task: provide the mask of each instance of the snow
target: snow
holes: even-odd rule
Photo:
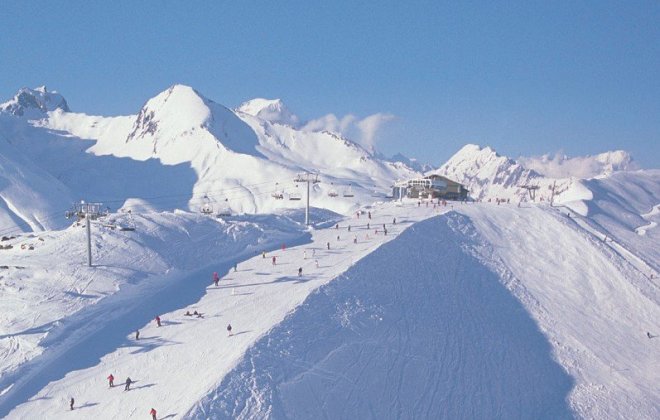
[[[270,100],[262,98],[255,98],[240,105],[236,110],[237,111],[271,122],[293,126],[294,127],[298,125],[300,121],[298,116],[292,113],[284,103],[279,99]]]
[[[375,202],[395,180],[421,175],[402,162],[394,162],[334,132],[300,129],[280,100],[254,100],[232,111],[187,86],[175,85],[145,103],[136,115],[109,117],[70,112],[67,107],[36,108],[20,116],[4,103],[0,116],[0,240],[0,417],[13,418],[144,418],[153,406],[163,418],[660,418],[658,346],[660,244],[660,170],[629,170],[626,152],[610,152],[594,157],[546,160],[564,169],[596,162],[597,176],[586,179],[537,171],[523,159],[512,160],[487,147],[467,145],[435,172],[468,185],[475,202],[436,206],[425,201]],[[62,217],[73,201],[103,201],[111,213],[92,223],[94,267],[86,267],[85,220],[77,223]],[[303,226],[303,202],[287,199],[307,186],[292,181],[304,171],[320,174],[321,183],[311,185],[312,227]],[[119,384],[129,375],[136,383],[128,393]],[[523,186],[539,186],[534,203]],[[223,276],[218,288],[210,284],[214,270]],[[44,87],[27,92],[37,98],[50,93]],[[113,372],[117,386],[109,390],[105,378]],[[184,316],[186,310],[203,312],[203,319]],[[70,397],[76,397],[76,411],[67,410]],[[210,216],[200,214],[201,206],[213,208]],[[355,197],[344,197],[341,192],[350,187]],[[163,327],[154,326],[154,316],[161,316]],[[230,338],[225,331],[228,322],[234,327]],[[233,216],[215,217],[229,208]],[[283,190],[283,201],[270,195]]]

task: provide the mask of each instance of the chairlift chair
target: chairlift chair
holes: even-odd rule
[[[335,188],[334,187],[334,183],[331,183],[332,187],[332,188],[328,193],[327,195],[330,197],[334,198],[338,196],[338,194]]]
[[[205,201],[200,210],[202,214],[204,214],[209,215],[213,213],[213,207],[208,196],[209,195],[204,194],[204,201]]]
[[[284,192],[280,189],[278,189],[271,194],[271,195],[274,199],[279,200],[283,199],[284,197]],[[276,183],[276,187],[278,187],[278,185],[280,184]]]
[[[128,221],[126,225],[119,225],[119,230],[122,231],[134,231],[136,230],[136,226],[132,216],[132,214],[129,210],[128,215]]]
[[[354,195],[352,191],[352,187],[350,184],[347,189],[345,189],[343,193],[343,197],[354,197]]]
[[[298,201],[302,199],[302,195],[297,191],[298,186],[296,184],[296,190],[293,192],[289,194],[289,200],[296,201]]]

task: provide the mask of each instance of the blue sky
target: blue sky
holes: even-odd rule
[[[232,108],[253,97],[280,98],[303,119],[314,119],[326,114],[366,116],[379,112],[396,116],[380,127],[375,147],[387,154],[402,153],[439,165],[467,142],[488,145],[509,156],[563,152],[572,156],[618,149],[628,150],[643,167],[660,167],[660,2],[654,1],[533,2],[407,1],[163,1],[61,2],[5,1],[0,4],[0,102],[12,97],[20,87],[45,85],[63,94],[74,111],[104,115],[135,114],[146,100],[175,83],[188,84],[215,101]]]

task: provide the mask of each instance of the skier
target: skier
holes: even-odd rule
[[[357,213],[356,211],[357,219],[361,218],[360,217],[360,212],[358,211]]]
[[[319,265],[318,260],[315,260],[316,269],[317,268],[319,268]]]
[[[74,405],[75,401],[73,397],[70,400],[70,410],[74,410]]]
[[[213,275],[213,281],[216,287],[218,286],[219,280],[219,276],[217,272],[214,272]]]
[[[304,261],[305,259],[306,261],[307,255],[307,253],[305,249],[303,252]]]
[[[371,220],[371,213],[369,210],[368,215],[368,219]]]
[[[227,328],[228,334],[228,336],[232,336],[232,328],[231,324],[228,324]]]
[[[302,267],[299,267],[298,270],[298,276],[301,277],[302,275]]]
[[[351,226],[349,224],[348,226],[348,232],[352,231],[351,230]]]
[[[151,408],[150,413],[151,417],[152,415],[152,420],[157,420],[157,413],[155,409],[153,408]]]
[[[233,270],[234,268],[234,272],[237,272],[237,263],[234,263]]]
[[[339,227],[338,222],[335,227],[335,228],[337,231]]]
[[[387,236],[387,230],[385,227],[384,231],[384,235]]]
[[[340,235],[337,235],[337,241],[340,241]]]
[[[114,377],[111,373],[107,378],[109,382],[109,386],[110,388],[114,386]]]
[[[184,315],[185,316],[192,316],[192,315],[189,311],[188,309]]]
[[[265,251],[262,251],[262,258],[265,259],[266,258],[266,254]]]
[[[357,235],[355,235],[354,238],[353,243],[356,244],[357,244],[358,238],[357,240]]]
[[[330,250],[330,242],[327,242],[327,249]]]
[[[135,339],[138,340],[139,340],[139,334],[140,334],[139,330],[136,330],[135,335]]]
[[[396,224],[396,218],[393,218],[393,224]]]
[[[130,390],[130,386],[132,382],[133,381],[129,378],[131,377],[127,377],[126,381],[125,382],[125,387],[124,391],[126,391]]]
[[[652,334],[651,336],[650,332],[648,332],[646,333],[648,338],[651,339],[652,338]]]
[[[272,264],[273,266],[276,265],[276,256],[273,256],[272,259]]]
[[[159,316],[156,316],[155,320],[157,324],[157,327],[161,327],[161,320]]]

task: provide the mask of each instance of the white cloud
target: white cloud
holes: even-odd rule
[[[385,123],[394,119],[395,115],[384,113],[376,113],[361,119],[351,114],[346,115],[340,118],[333,114],[328,114],[322,117],[309,121],[302,126],[302,129],[310,131],[329,131],[337,133],[345,137],[358,143],[370,152],[374,152],[378,137],[378,133]]]

